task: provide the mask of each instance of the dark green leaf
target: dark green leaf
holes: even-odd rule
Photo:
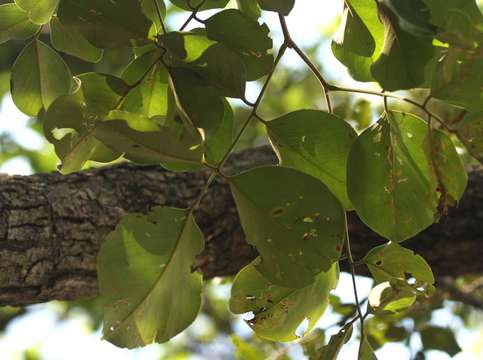
[[[103,55],[103,50],[95,47],[84,38],[81,33],[72,27],[65,27],[57,17],[53,17],[50,23],[51,31],[51,38],[52,46],[57,50],[79,58],[83,60],[95,63],[100,61]]]
[[[12,68],[11,92],[13,100],[18,108],[27,115],[36,116],[42,108],[46,109],[58,98],[70,92],[72,84],[72,75],[67,65],[57,53],[44,43],[38,40],[34,40],[24,48],[19,55]]]
[[[383,2],[396,16],[401,29],[409,33],[419,37],[433,37],[436,32],[436,27],[430,23],[430,12],[423,0],[414,0],[410,1],[400,0],[383,0]]]
[[[41,28],[29,20],[27,13],[14,4],[12,3],[0,5],[0,44],[10,40],[22,40],[32,36]]]
[[[132,45],[133,41],[146,41],[151,24],[147,17],[142,12],[140,1],[124,0],[85,0],[81,1],[71,0],[63,0],[59,5],[58,15],[63,24],[69,27],[73,27],[79,31],[95,46],[101,48],[106,48],[126,46]]]
[[[376,62],[372,65],[371,70],[373,76],[379,83],[383,89],[390,91],[413,88],[419,86],[424,82],[425,68],[433,56],[432,37],[418,37],[403,30],[399,24],[396,16],[388,9],[384,8],[384,11],[380,12],[380,16],[385,28],[385,33],[384,46],[380,55]]]
[[[461,351],[461,349],[456,340],[452,329],[435,326],[428,326],[420,331],[422,343],[425,350],[439,350],[445,352],[451,356],[455,355]]]
[[[288,114],[267,123],[267,127],[270,138],[281,160],[281,165],[293,168],[313,176],[323,182],[333,193],[347,210],[352,207],[347,195],[346,175],[347,161],[351,147],[357,135],[350,125],[343,120],[329,113],[313,110],[300,110]]]
[[[338,355],[343,345],[349,341],[352,335],[353,329],[352,323],[347,325],[346,325],[335,335],[331,336],[329,342],[321,351],[319,359],[330,360],[337,360]]]
[[[105,339],[118,346],[132,348],[146,345],[155,342],[161,343],[167,341],[190,325],[197,315],[201,304],[201,276],[191,271],[191,266],[203,246],[203,237],[190,212],[186,210],[170,208],[156,208],[147,215],[126,215],[104,242],[98,257],[98,272],[100,292],[105,304],[103,335]]]
[[[242,225],[247,237],[248,242],[256,246],[261,256],[261,262],[255,266],[266,279],[277,285],[295,288],[305,287],[313,283],[315,276],[322,271],[328,271],[332,264],[339,259],[344,239],[344,213],[340,204],[324,184],[312,177],[292,169],[280,167],[260,167],[229,179],[236,202]]]
[[[466,115],[462,122],[458,124],[457,131],[458,136],[460,140],[464,143],[467,148],[469,153],[482,163],[483,163],[483,112],[479,112]]]
[[[263,10],[274,11],[286,16],[290,13],[294,6],[295,2],[295,0],[257,0]]]
[[[56,10],[60,0],[15,0],[15,3],[21,8],[27,12],[29,18],[35,23],[41,25],[45,24],[50,21],[51,18]]]
[[[224,8],[228,4],[229,0],[170,0],[173,4],[182,9],[186,10],[191,11],[203,4],[200,8],[201,10],[205,10],[219,8]]]
[[[260,17],[261,13],[260,7],[259,6],[257,0],[237,0],[237,3],[239,10],[248,16],[256,20]]]
[[[377,360],[377,358],[373,350],[366,337],[364,337],[360,345],[358,357],[358,360]]]
[[[297,327],[306,319],[310,320],[306,332],[312,329],[326,310],[329,301],[329,292],[336,287],[338,280],[338,267],[335,263],[328,272],[323,272],[316,276],[314,283],[304,288],[290,288],[277,286],[261,275],[257,268],[258,259],[240,271],[234,281],[231,292],[230,309],[233,313],[238,314],[252,312],[254,317],[247,322],[257,335],[268,340],[284,342],[296,340],[300,334],[296,334]]]

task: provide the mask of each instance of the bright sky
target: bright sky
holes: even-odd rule
[[[121,350],[100,339],[100,333],[89,334],[88,329],[88,320],[85,315],[80,314],[66,321],[56,322],[56,304],[43,304],[31,308],[28,315],[16,320],[10,325],[6,334],[0,341],[0,359],[5,360],[21,360],[20,354],[25,348],[37,347],[47,360],[103,360],[107,359],[124,360],[149,360],[159,359],[162,353],[158,346],[151,346],[144,349],[132,351]],[[297,0],[296,6],[287,21],[294,39],[301,45],[307,47],[320,40],[320,33],[325,29],[332,28],[341,10],[341,0],[316,1],[312,0]],[[23,145],[33,150],[41,149],[44,145],[42,138],[27,128],[28,118],[17,110],[8,96],[0,104],[0,133],[9,133]],[[477,347],[478,340],[483,341],[483,327],[478,331],[466,331],[460,320],[452,316],[448,310],[444,309],[434,313],[433,322],[441,326],[447,325],[458,330],[457,338],[464,351],[454,358],[458,360],[472,360],[483,359],[482,349],[478,356],[473,349]],[[332,55],[329,42],[324,42],[318,55],[319,64],[323,58],[324,73],[337,74],[337,84],[354,85],[346,70]],[[406,348],[398,344],[389,344],[377,353],[379,359],[404,360],[410,358]],[[29,164],[20,159],[14,159],[0,167],[0,172],[12,174],[30,174],[31,170]],[[346,302],[353,301],[351,283],[348,274],[342,274],[340,283],[335,292]],[[263,17],[273,31],[275,43],[280,44],[282,39],[276,16],[272,14]],[[356,359],[357,346],[356,342],[351,342],[343,351],[340,358],[344,360]],[[372,283],[367,279],[361,278],[358,282],[360,297],[366,297]],[[289,52],[284,59],[284,64],[294,67],[304,66],[293,53]],[[333,313],[327,312],[318,324],[324,328],[334,323],[338,319]],[[237,324],[237,334],[249,336],[251,329],[240,319]],[[427,360],[444,360],[450,358],[442,352],[431,351]],[[204,328],[207,319],[199,318],[191,329]],[[256,96],[258,87],[253,85],[248,88],[248,97]],[[229,288],[220,289],[220,294],[228,295]],[[185,19],[178,18],[173,21],[173,26]],[[295,357],[300,358],[301,353],[293,353]],[[333,328],[328,335],[338,330]],[[380,99],[369,98],[374,102]],[[368,85],[356,84],[360,87]]]

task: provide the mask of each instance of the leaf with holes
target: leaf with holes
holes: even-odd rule
[[[197,315],[201,304],[201,276],[190,270],[197,254],[203,249],[203,236],[190,212],[182,209],[168,208],[156,208],[147,215],[131,214],[124,216],[114,231],[110,233],[101,248],[98,258],[98,275],[101,298],[105,304],[103,334],[105,339],[117,346],[131,348],[142,346],[156,342],[166,342],[191,324]]]
[[[347,194],[346,175],[347,161],[351,147],[357,135],[350,125],[336,116],[322,111],[310,110],[299,110],[270,121],[266,125],[270,138],[279,156],[283,166],[290,167],[313,176],[324,183],[347,209],[352,208]]]
[[[261,256],[261,263],[254,265],[265,278],[275,284],[286,287],[299,288],[312,284],[318,273],[328,271],[340,256],[345,236],[344,213],[342,206],[323,183],[312,177],[293,169],[278,167],[260,167],[229,179],[247,241],[256,247]]]
[[[406,279],[406,274],[409,274],[417,280],[433,284],[434,282],[434,277],[431,269],[427,262],[419,255],[415,254],[412,250],[405,248],[393,242],[387,244],[375,247],[368,252],[362,261],[367,265],[376,282],[380,283],[395,278],[402,279]]]
[[[328,272],[323,272],[317,275],[313,284],[303,288],[290,288],[278,286],[272,283],[259,273],[256,267],[258,260],[255,261],[240,271],[234,281],[231,292],[230,309],[234,314],[240,314],[252,312],[255,316],[247,322],[257,335],[265,339],[284,342],[295,340],[303,334],[296,334],[297,329],[306,318],[308,320],[307,333],[313,328],[325,311],[329,302],[329,292],[337,286],[339,270],[337,264],[332,265]]]

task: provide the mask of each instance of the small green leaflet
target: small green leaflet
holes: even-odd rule
[[[328,360],[336,360],[343,345],[349,341],[352,335],[353,329],[352,323],[349,323],[342,328],[339,332],[331,337],[328,344],[321,349],[319,359]]]
[[[151,24],[143,12],[139,1],[125,0],[85,0],[81,1],[73,0],[63,0],[60,4],[58,11],[58,15],[62,23],[69,27],[74,27],[94,45],[99,48],[109,48],[127,46],[131,45],[137,41],[145,44]]]
[[[62,24],[58,17],[54,16],[50,22],[51,32],[51,42],[53,47],[57,50],[89,62],[96,63],[100,61],[103,55],[103,50],[95,47],[84,38],[81,33],[72,27],[67,27]]]
[[[154,342],[162,343],[167,341],[190,325],[197,316],[201,303],[201,275],[191,272],[191,266],[203,246],[203,236],[189,211],[175,208],[156,208],[147,215],[131,214],[124,216],[114,231],[110,233],[102,245],[98,258],[98,278],[101,297],[105,304],[103,334],[105,339],[120,347],[133,348],[150,344]]]
[[[269,136],[281,160],[283,166],[290,167],[313,176],[323,182],[333,193],[347,210],[352,207],[348,198],[346,180],[347,161],[352,144],[358,135],[347,122],[333,115],[322,111],[310,110],[298,110],[271,121],[266,124]]]
[[[483,112],[478,112],[476,113],[471,113],[466,115],[461,123],[458,124],[457,129],[457,134],[460,140],[464,143],[467,148],[469,153],[473,156],[481,163],[483,163]]]
[[[0,44],[10,40],[22,40],[32,36],[40,29],[40,26],[32,22],[28,17],[26,12],[21,9],[14,3],[9,3],[7,4],[0,5]]]
[[[36,116],[42,108],[47,109],[58,98],[69,93],[72,86],[72,75],[67,65],[59,55],[51,48],[39,40],[33,40],[21,51],[12,68],[11,83],[11,88],[12,98],[16,106],[24,113],[31,116]],[[29,77],[24,75],[29,73]]]
[[[436,212],[439,195],[431,160],[424,148],[424,143],[427,138],[428,128],[426,123],[416,116],[397,112],[391,112],[362,133],[352,147],[348,162],[348,195],[361,219],[372,229],[391,241],[402,241],[413,236],[433,223],[438,216]],[[460,170],[452,176],[465,177],[465,171],[453,145],[442,149],[448,162],[443,166],[446,168],[455,166]],[[466,183],[458,178],[458,184]]]
[[[260,167],[229,179],[247,241],[257,247],[262,261],[254,266],[266,279],[275,284],[292,288],[300,288],[312,284],[317,274],[323,271],[328,271],[340,256],[345,236],[344,229],[344,212],[341,205],[324,184],[312,177],[293,169],[278,167]]]
[[[274,11],[279,13],[285,16],[289,15],[295,4],[295,0],[258,0],[258,2],[260,6],[263,10]]]
[[[254,317],[246,321],[259,337],[273,341],[286,342],[295,340],[302,335],[295,332],[304,319],[308,319],[309,323],[306,332],[307,333],[313,328],[325,311],[329,302],[329,292],[337,286],[339,272],[337,263],[333,265],[328,272],[323,272],[316,276],[314,283],[304,288],[290,288],[277,286],[265,278],[257,271],[256,266],[258,259],[240,271],[234,281],[231,292],[230,309],[234,314],[240,314],[252,312]]]
[[[371,291],[368,299],[371,312],[377,314],[388,312],[392,312],[396,313],[405,310],[411,306],[412,306],[416,299],[417,292],[412,289],[413,288],[403,281],[391,282],[387,281],[376,285]]]
[[[15,0],[15,3],[21,8],[27,12],[29,18],[35,23],[41,25],[48,23],[56,10],[60,0]]]
[[[405,248],[394,242],[376,247],[370,250],[362,260],[368,267],[376,282],[380,283],[394,278],[401,279],[406,279],[406,274],[410,274],[417,280],[433,284],[434,278],[431,268],[421,256],[416,254],[411,250]]]

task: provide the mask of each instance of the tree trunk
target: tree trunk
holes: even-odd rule
[[[128,163],[85,171],[65,176],[58,174],[42,174],[25,177],[17,176],[1,176],[0,184],[0,305],[21,305],[55,300],[72,300],[91,297],[97,295],[96,270],[96,256],[103,238],[113,229],[125,212],[146,212],[155,206],[167,206],[186,207],[197,197],[207,178],[207,172],[189,173],[175,173],[166,171],[157,166],[139,166]],[[437,277],[471,274],[483,274],[483,210],[481,206],[483,197],[483,168],[471,169],[468,189],[458,208],[451,211],[449,217],[404,244],[428,259]],[[195,266],[207,278],[232,275],[256,256],[256,250],[246,243],[229,188],[225,182],[218,177],[196,212],[196,218],[205,235],[206,248],[198,257]],[[268,147],[243,152],[233,157],[228,171],[240,171],[252,166],[275,163],[275,156]],[[383,241],[351,214],[350,227],[354,253],[360,257],[371,247]]]

